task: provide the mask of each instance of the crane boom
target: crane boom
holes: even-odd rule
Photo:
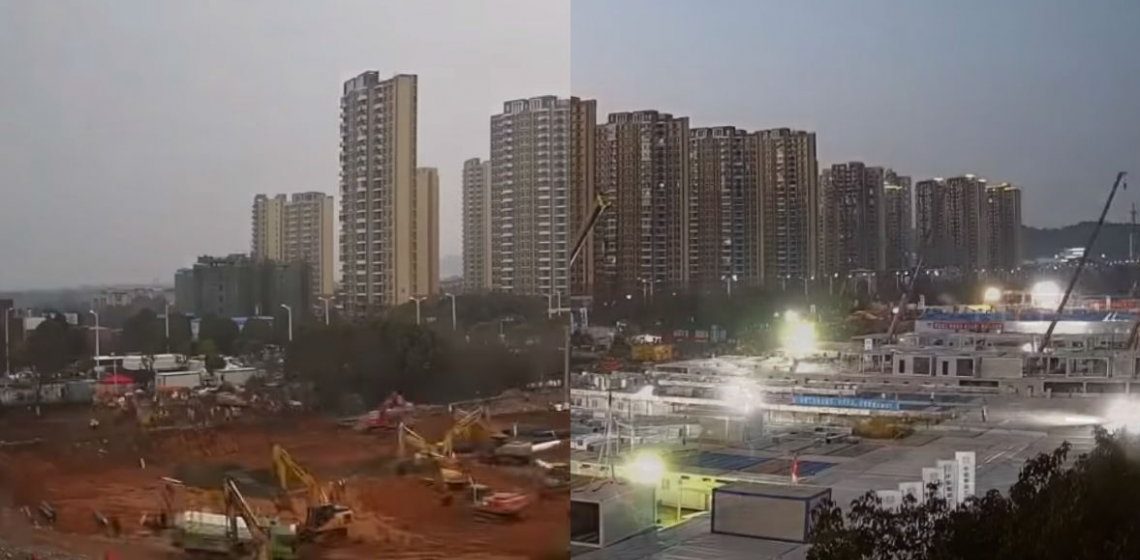
[[[587,239],[589,235],[595,227],[598,220],[602,214],[611,205],[599,194],[596,199],[596,203],[594,208],[577,237],[568,261],[568,268],[572,267]]]
[[[1049,325],[1041,341],[1040,350],[1045,351],[1048,347],[1055,328],[1077,282],[1102,228],[1111,205],[1117,191],[1126,176],[1126,172],[1120,171],[1117,175],[1098,221],[1087,242],[1083,253],[1058,306],[1055,316]],[[1125,183],[1124,188],[1128,188]]]

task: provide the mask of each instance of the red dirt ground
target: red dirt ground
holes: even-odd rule
[[[480,523],[473,518],[463,494],[457,494],[451,506],[441,506],[437,492],[413,477],[399,477],[392,472],[397,443],[394,435],[358,434],[317,417],[250,420],[201,433],[173,432],[144,434],[133,425],[107,422],[96,432],[87,427],[88,410],[46,411],[43,419],[10,413],[0,421],[0,439],[8,442],[41,438],[41,444],[0,448],[0,505],[8,505],[0,519],[0,534],[46,535],[69,550],[97,555],[112,547],[124,559],[181,557],[166,547],[163,540],[147,535],[138,523],[142,515],[159,511],[160,476],[179,477],[179,472],[215,469],[220,465],[238,466],[255,477],[268,477],[272,444],[281,443],[295,458],[321,478],[346,478],[348,485],[347,503],[357,515],[347,543],[308,552],[309,557],[337,559],[391,558],[404,560],[438,558],[479,560],[528,558],[549,559],[567,557],[569,493],[539,499],[537,479],[520,470],[466,462],[473,479],[496,490],[531,492],[537,497],[520,522],[501,524]],[[498,416],[492,421],[505,427],[513,423],[569,428],[567,413],[545,412]],[[26,520],[12,506],[35,505],[47,500],[58,513],[54,529],[29,530]],[[221,511],[220,497],[217,491],[189,488],[178,493],[182,508]],[[451,422],[446,415],[418,419],[416,429],[430,440],[442,434]],[[95,520],[94,511],[119,520],[125,534],[117,538],[106,536]],[[268,516],[276,512],[268,496],[248,496],[255,509]],[[568,461],[568,447],[563,447],[552,459]]]

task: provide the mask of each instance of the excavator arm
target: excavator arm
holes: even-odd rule
[[[273,445],[272,452],[274,470],[282,491],[288,494],[290,480],[294,479],[301,483],[307,491],[311,505],[325,505],[331,503],[331,499],[328,493],[314,476],[297,462],[292,457],[281,445]]]
[[[226,479],[223,486],[227,524],[227,536],[233,544],[239,541],[239,536],[237,520],[242,518],[255,542],[257,560],[270,560],[271,556],[270,544],[271,536],[268,528],[264,527],[232,479]]]

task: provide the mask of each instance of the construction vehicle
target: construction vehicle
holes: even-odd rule
[[[252,553],[257,560],[293,560],[297,558],[297,537],[290,528],[280,524],[275,519],[265,523],[258,517],[243,497],[234,480],[227,478],[224,483],[223,490],[225,502],[225,533],[232,554],[241,555]],[[243,528],[247,530],[250,541],[244,539]]]
[[[480,408],[469,411],[459,411],[459,416],[438,445],[439,452],[446,456],[454,455],[456,448],[456,444],[468,443],[477,446],[500,441],[505,437],[489,427],[485,421],[487,417],[486,409]]]
[[[414,406],[409,402],[398,392],[392,392],[378,407],[361,417],[353,424],[353,429],[359,432],[367,432],[377,430],[388,430],[397,429],[406,416],[413,410]]]
[[[451,453],[443,452],[444,443],[432,444],[406,425],[401,424],[399,428],[398,448],[401,461],[398,466],[399,474],[417,473],[426,475],[423,479],[431,484],[443,494],[442,501],[450,504],[451,498],[448,489],[465,487],[471,483],[471,479]],[[408,447],[413,451],[409,458]]]
[[[338,480],[326,486],[300,464],[280,445],[273,445],[272,454],[274,471],[282,491],[292,506],[289,483],[294,479],[302,484],[307,494],[304,521],[298,532],[300,537],[304,541],[346,537],[355,514],[352,509],[340,503],[344,498],[345,481]]]
[[[516,492],[494,492],[481,499],[474,507],[474,513],[477,520],[481,521],[506,522],[520,520],[526,508],[530,506],[533,501],[532,497],[528,494]]]

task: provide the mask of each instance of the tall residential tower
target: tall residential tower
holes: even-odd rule
[[[340,236],[344,306],[349,314],[360,315],[383,306],[399,305],[427,289],[417,285],[415,262],[416,236],[415,232],[417,113],[417,79],[416,75],[400,74],[384,81],[376,71],[369,71],[344,82],[341,100],[341,173]]]
[[[462,184],[462,201],[463,237],[462,241],[463,261],[463,289],[465,293],[477,293],[491,290],[492,284],[491,251],[491,162],[473,158],[464,162]]]

